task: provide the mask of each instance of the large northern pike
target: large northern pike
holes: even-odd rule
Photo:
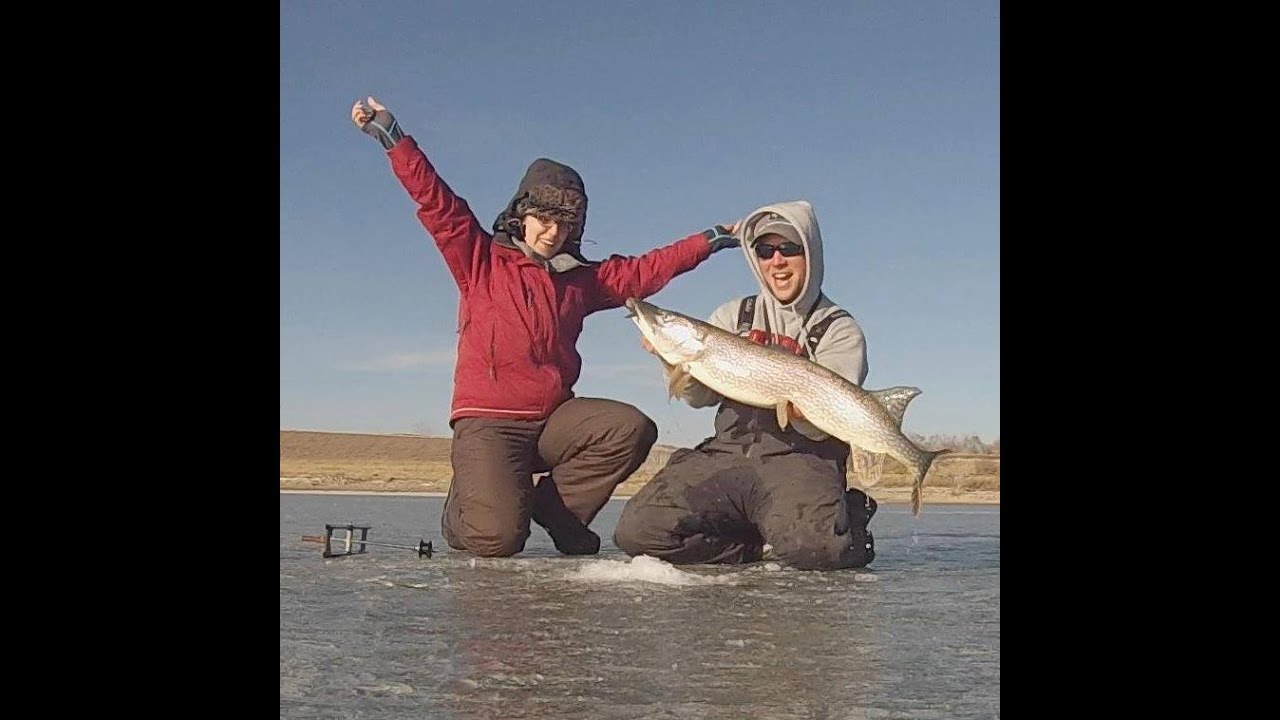
[[[865,451],[890,455],[913,472],[912,515],[919,515],[925,477],[934,459],[949,450],[925,451],[918,447],[900,431],[903,415],[909,402],[922,392],[917,388],[900,386],[879,390],[865,390],[809,359],[769,346],[760,345],[710,324],[631,297],[625,303],[634,322],[668,368],[670,394],[675,398],[692,378],[723,396],[754,407],[775,409],[779,425],[785,430],[789,420],[788,404],[802,411],[805,419],[828,434]]]

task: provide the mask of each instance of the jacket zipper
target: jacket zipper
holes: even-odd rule
[[[496,332],[495,325],[491,322],[490,327],[489,358],[489,373],[491,380],[496,381]]]

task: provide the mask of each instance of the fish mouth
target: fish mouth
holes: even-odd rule
[[[641,319],[653,317],[655,308],[647,303],[635,297],[630,297],[623,302],[628,311],[626,316],[629,318],[641,317]]]

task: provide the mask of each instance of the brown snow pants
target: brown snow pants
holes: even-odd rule
[[[555,410],[547,419],[538,421],[462,417],[454,423],[451,461],[454,473],[442,519],[443,534],[450,547],[484,557],[506,557],[521,552],[529,536],[531,519],[545,527],[560,551],[572,554],[592,554],[599,550],[599,538],[587,528],[614,490],[642,464],[658,436],[655,423],[634,406],[607,399],[571,398]],[[534,487],[532,476],[549,471]]]

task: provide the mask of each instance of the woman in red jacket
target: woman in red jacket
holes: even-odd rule
[[[576,345],[586,315],[621,306],[628,297],[648,297],[719,250],[740,245],[731,227],[717,226],[636,257],[613,256],[600,262],[586,260],[579,251],[588,207],[583,180],[571,167],[543,158],[531,163],[508,206],[498,216],[489,233],[466,204],[441,178],[411,136],[404,135],[390,112],[370,96],[366,105],[358,100],[350,111],[353,122],[386,149],[394,173],[418,207],[417,216],[437,245],[460,290],[459,339],[451,412],[453,477],[442,520],[443,535],[451,547],[483,556],[510,556],[524,549],[531,519],[546,528],[559,551],[569,554],[595,554],[600,538],[587,528],[614,489],[642,464],[658,434],[654,422],[633,406],[612,400],[575,397],[572,391],[582,368]],[[547,472],[535,486],[532,476]]]

